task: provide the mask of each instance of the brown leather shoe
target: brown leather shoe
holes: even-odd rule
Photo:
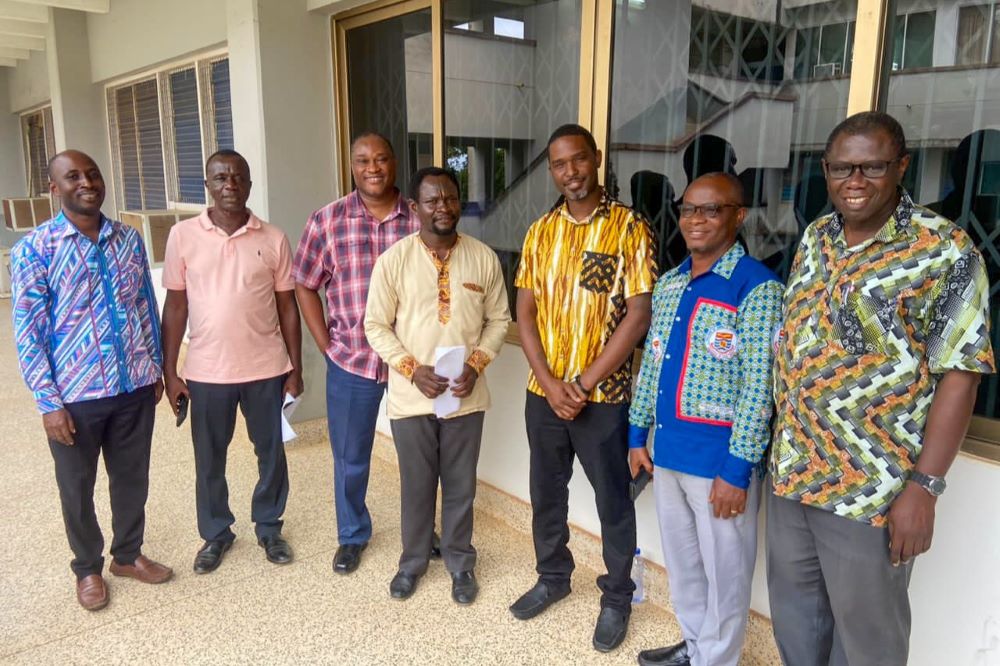
[[[83,608],[89,611],[94,611],[102,609],[108,604],[109,597],[106,585],[103,577],[99,574],[92,574],[77,581],[77,595],[78,601]]]
[[[116,576],[130,577],[145,583],[156,584],[165,582],[171,578],[173,574],[172,569],[149,559],[143,555],[139,555],[131,565],[123,565],[113,561],[109,568],[110,572]]]

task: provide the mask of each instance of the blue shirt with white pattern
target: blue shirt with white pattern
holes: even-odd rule
[[[653,292],[652,317],[630,413],[630,448],[645,447],[650,429],[654,427],[654,465],[705,478],[719,477],[733,485],[745,489],[770,440],[772,362],[774,342],[780,322],[783,287],[775,274],[735,244],[704,274],[691,278],[691,257],[659,279]]]

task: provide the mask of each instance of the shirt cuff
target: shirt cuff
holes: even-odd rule
[[[729,453],[718,475],[718,476],[728,483],[739,488],[746,490],[749,486],[752,473],[756,464],[735,456]]]
[[[492,358],[484,351],[482,349],[476,348],[472,353],[466,363],[472,367],[480,376],[483,371],[492,360]]]
[[[412,381],[413,374],[417,366],[419,365],[416,359],[412,355],[407,355],[394,364],[396,370],[407,379]]]
[[[41,396],[35,395],[38,410],[41,414],[45,414],[57,411],[64,408],[64,405],[60,397],[55,395],[45,396]]]
[[[630,424],[628,432],[628,445],[630,449],[641,448],[645,448],[647,443],[649,428],[647,427],[642,427]]]

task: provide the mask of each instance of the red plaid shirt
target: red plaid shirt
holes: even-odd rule
[[[411,217],[404,198],[400,193],[395,210],[381,222],[366,209],[358,193],[354,191],[312,214],[300,239],[294,260],[293,276],[296,282],[312,290],[318,290],[325,285],[328,315],[329,344],[325,353],[338,366],[351,373],[385,383],[388,377],[387,368],[368,343],[364,329],[365,309],[372,270],[378,256],[398,240],[420,230],[419,220]]]

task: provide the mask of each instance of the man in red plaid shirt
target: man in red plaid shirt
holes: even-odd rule
[[[365,308],[372,269],[378,256],[398,240],[419,230],[420,222],[411,216],[405,199],[395,185],[397,163],[392,146],[383,135],[367,131],[355,138],[351,148],[351,168],[356,190],[312,214],[298,245],[293,268],[296,295],[307,326],[327,361],[327,409],[329,434],[334,462],[334,486],[339,545],[333,564],[336,573],[347,574],[355,570],[372,531],[371,520],[365,501],[377,413],[387,382],[387,367],[368,344],[364,329]],[[327,309],[325,313],[318,291],[325,286]]]

